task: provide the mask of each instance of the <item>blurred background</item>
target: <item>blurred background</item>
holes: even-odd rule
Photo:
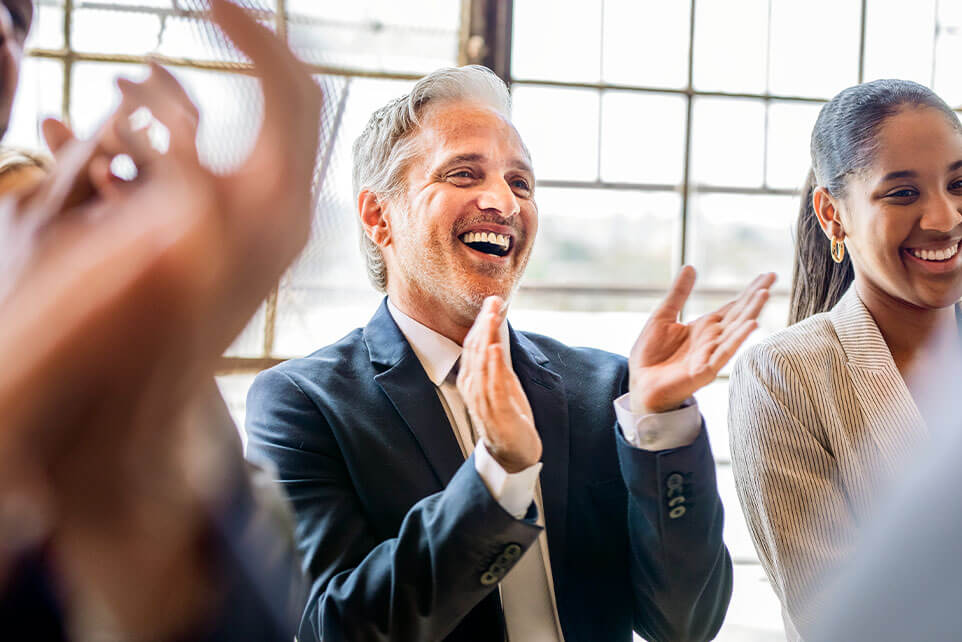
[[[676,270],[691,262],[701,274],[686,314],[691,317],[719,306],[759,272],[774,270],[780,278],[753,342],[784,326],[799,189],[809,165],[808,138],[821,104],[847,85],[883,77],[907,78],[930,86],[955,108],[962,105],[962,0],[310,0],[260,0],[262,21],[284,35],[329,89],[327,174],[310,245],[223,358],[219,382],[239,425],[243,424],[245,394],[256,372],[290,357],[307,354],[367,322],[380,298],[366,282],[352,200],[350,146],[373,110],[408,90],[419,76],[438,67],[476,62],[490,66],[512,86],[514,120],[533,155],[541,220],[540,236],[510,318],[516,327],[625,354]],[[37,125],[45,115],[66,118],[80,134],[90,134],[119,100],[114,77],[144,77],[149,55],[169,65],[202,109],[200,151],[211,167],[228,168],[247,152],[261,109],[255,86],[234,54],[209,37],[182,0],[35,0],[38,7],[7,144],[41,148]],[[727,425],[727,376],[697,395],[711,434],[726,513],[726,539],[736,564],[734,597],[721,641],[784,640],[778,603],[760,567],[738,505],[729,464]]]

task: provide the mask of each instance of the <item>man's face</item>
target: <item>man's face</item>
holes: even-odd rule
[[[471,326],[486,296],[495,295],[508,299],[516,287],[529,258],[538,227],[537,207],[533,198],[534,178],[528,155],[516,130],[504,117],[492,109],[472,102],[442,104],[426,111],[415,140],[419,152],[406,171],[406,193],[390,205],[391,241],[385,249],[389,272],[389,291],[434,314],[444,314],[460,325]]]
[[[0,138],[4,135],[8,127],[19,75],[19,69],[25,41],[33,19],[33,6],[31,0],[2,0],[0,7],[0,57]]]

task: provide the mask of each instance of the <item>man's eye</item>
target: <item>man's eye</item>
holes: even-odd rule
[[[513,186],[519,189],[525,190],[527,191],[531,189],[527,181],[523,179],[515,179],[512,183]]]
[[[962,180],[958,180],[950,184],[949,189],[955,191],[957,191],[962,190]]]

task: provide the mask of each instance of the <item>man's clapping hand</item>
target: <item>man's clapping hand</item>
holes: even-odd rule
[[[518,472],[538,462],[542,453],[541,439],[535,427],[533,413],[523,389],[507,358],[507,346],[502,345],[499,330],[507,312],[507,305],[500,297],[492,296],[487,298],[464,342],[457,383],[458,389],[470,414],[471,419],[487,449],[497,462],[509,473]]]

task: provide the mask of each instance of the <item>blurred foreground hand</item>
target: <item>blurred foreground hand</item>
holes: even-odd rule
[[[215,598],[204,548],[205,504],[223,492],[216,445],[205,448],[204,415],[215,363],[307,241],[312,211],[311,189],[319,136],[321,93],[304,67],[273,34],[227,0],[211,0],[212,19],[251,61],[264,93],[264,122],[251,155],[234,174],[218,177],[200,164],[195,144],[199,114],[174,77],[155,64],[145,82],[118,81],[124,98],[117,112],[92,141],[63,140],[54,174],[38,190],[14,203],[8,199],[0,217],[0,256],[9,261],[0,274],[0,540],[0,584],[18,543],[37,537],[49,541],[56,572],[64,575],[67,593],[100,604],[122,632],[136,632],[136,640],[178,635]],[[144,107],[170,131],[169,149],[162,154],[150,147],[142,133],[130,130],[128,115]],[[130,183],[111,180],[110,161],[119,153],[134,158],[139,173]]]

